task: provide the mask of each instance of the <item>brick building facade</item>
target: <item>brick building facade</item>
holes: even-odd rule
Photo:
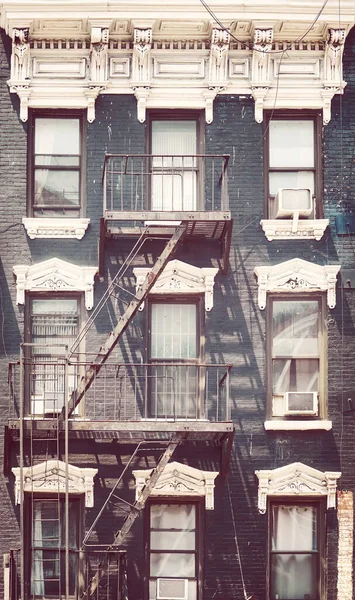
[[[299,1],[270,8],[257,1],[248,10],[225,1],[213,5],[214,18],[201,3],[174,2],[169,6],[93,2],[69,4],[64,0],[41,6],[31,0],[12,0],[1,4],[0,154],[1,268],[1,411],[0,446],[2,455],[0,549],[5,561],[0,591],[5,600],[25,598],[109,598],[123,600],[299,600],[353,600],[353,544],[355,335],[354,260],[355,62],[354,3],[349,0],[341,9]]]

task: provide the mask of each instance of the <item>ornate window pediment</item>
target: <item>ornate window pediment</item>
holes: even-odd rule
[[[293,497],[298,496],[327,496],[327,508],[334,508],[336,503],[336,495],[337,479],[341,476],[341,472],[323,472],[299,462],[297,462],[272,470],[264,470],[254,471],[259,481],[258,498],[258,508],[260,513],[265,513],[267,506],[267,496]]]
[[[98,267],[78,266],[57,258],[53,258],[31,266],[23,265],[17,265],[12,268],[17,279],[17,304],[24,304],[25,300],[25,291],[40,292],[46,291],[53,292],[61,291],[68,292],[85,292],[85,305],[87,310],[91,310],[93,306],[93,297],[94,279]]]
[[[214,482],[219,472],[203,471],[175,461],[168,463],[151,492],[150,495],[155,497],[160,496],[172,496],[176,497],[197,496],[204,496],[205,500],[206,510],[214,510]],[[138,499],[141,492],[153,470],[149,469],[147,470],[134,470],[133,474],[136,480],[136,500]]]
[[[337,275],[340,269],[340,265],[330,265],[322,266],[297,258],[271,266],[264,266],[256,267],[254,272],[258,280],[258,303],[260,309],[264,309],[266,305],[266,296],[267,292],[282,292],[282,291],[295,293],[300,292],[327,291],[327,303],[330,308],[334,308],[336,303],[336,283]]]
[[[22,488],[23,492],[40,493],[62,493],[66,491],[66,466],[65,462],[57,460],[48,460],[30,467],[26,467],[22,469]],[[85,507],[94,507],[93,489],[94,485],[93,479],[98,470],[93,468],[81,468],[68,464],[68,491],[72,494],[85,494]],[[19,505],[22,501],[21,494],[21,467],[11,469],[15,476],[15,503]]]
[[[205,307],[206,311],[210,311],[213,306],[213,295],[214,279],[218,271],[218,268],[199,268],[184,262],[177,260],[172,260],[167,265],[155,284],[151,290],[151,294],[171,294],[178,293],[183,295],[190,294],[205,294]],[[133,269],[136,280],[136,288],[138,289],[143,283],[151,268],[139,268]],[[142,304],[141,310],[144,308]]]

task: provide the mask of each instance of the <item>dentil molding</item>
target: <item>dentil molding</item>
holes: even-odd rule
[[[207,510],[214,510],[214,492],[215,482],[218,472],[203,471],[181,463],[174,461],[168,463],[149,495],[155,497],[160,496],[177,497],[196,496],[205,497],[205,505]],[[133,475],[136,481],[136,500],[139,500],[140,495],[144,487],[147,483],[152,472],[152,468],[147,470],[134,470]]]
[[[267,293],[275,293],[284,291],[292,293],[326,291],[327,293],[327,301],[329,308],[334,308],[336,303],[336,285],[337,275],[340,269],[340,265],[328,265],[322,266],[297,258],[271,266],[259,266],[255,268],[254,272],[257,278],[258,286],[258,305],[261,310],[265,309]]]
[[[23,217],[22,222],[30,239],[42,238],[51,239],[64,239],[73,238],[79,240],[83,238],[90,222],[90,218],[53,218],[41,217],[29,218]]]
[[[325,231],[329,224],[329,219],[299,219],[297,222],[297,229],[294,228],[292,219],[262,219],[260,223],[268,241],[277,240],[282,240],[286,239],[290,240],[311,239],[318,241],[323,237]]]
[[[213,295],[214,281],[215,277],[218,272],[218,268],[200,268],[178,260],[172,260],[167,265],[151,290],[150,294],[179,294],[183,295],[194,294],[204,294],[205,298],[205,310],[210,311],[213,306]],[[150,271],[150,268],[137,267],[132,270],[136,278],[136,292],[141,287]],[[139,310],[143,310],[145,304],[142,304]]]
[[[68,489],[69,494],[85,494],[85,507],[94,507],[94,478],[99,469],[89,468],[80,468],[70,464],[66,466],[65,462],[58,460],[48,460],[30,467],[24,467],[21,471],[21,467],[11,468],[15,478],[15,504],[21,504],[23,500],[23,495],[21,498],[21,487],[23,493],[49,493],[54,494],[63,493]]]
[[[17,297],[17,304],[25,304],[25,291],[38,292],[56,292],[60,291],[69,292],[84,292],[85,296],[85,305],[87,310],[91,310],[93,306],[93,301],[94,279],[98,270],[97,267],[79,266],[70,263],[57,258],[53,258],[31,266],[25,265],[14,265],[13,270],[16,277]]]
[[[271,470],[262,470],[254,471],[259,481],[258,494],[258,508],[260,513],[265,514],[267,507],[267,498],[275,496],[288,498],[293,497],[296,502],[298,496],[306,497],[321,496],[327,496],[327,508],[335,508],[336,504],[336,495],[337,481],[341,475],[341,472],[323,472],[299,462],[296,462],[285,466]]]

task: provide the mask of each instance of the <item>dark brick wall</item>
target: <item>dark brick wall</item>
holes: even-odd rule
[[[337,397],[339,391],[355,388],[354,290],[338,290],[336,308],[328,313],[329,418],[334,422],[331,432],[264,432],[266,405],[265,378],[265,312],[258,308],[254,266],[273,264],[298,256],[318,264],[341,264],[350,269],[354,264],[354,241],[338,237],[335,230],[335,215],[340,212],[354,213],[355,79],[355,32],[348,37],[344,58],[344,78],[348,83],[343,96],[333,99],[331,124],[324,128],[324,172],[325,216],[331,218],[331,227],[320,242],[304,241],[267,241],[259,225],[263,212],[263,126],[254,121],[254,104],[252,98],[221,95],[215,100],[213,124],[205,126],[206,153],[230,153],[229,174],[230,203],[234,222],[229,274],[216,277],[213,309],[206,317],[206,362],[233,363],[232,392],[232,415],[236,430],[228,481],[216,480],[215,512],[206,512],[204,531],[205,545],[204,600],[238,600],[243,597],[243,580],[248,595],[263,600],[266,596],[266,573],[267,516],[258,514],[255,469],[275,468],[298,460],[323,471],[342,470],[341,488],[355,491],[354,416],[343,416]],[[26,125],[20,122],[17,96],[10,95],[6,82],[8,78],[9,40],[4,36],[0,48],[2,69],[0,83],[0,179],[1,251],[0,380],[1,424],[5,424],[8,416],[7,367],[9,360],[16,360],[23,335],[23,307],[16,305],[13,265],[36,263],[54,255],[80,265],[96,265],[102,198],[101,176],[105,151],[117,153],[144,153],[146,126],[136,119],[136,101],[133,96],[101,95],[96,102],[96,120],[88,126],[87,165],[87,214],[92,222],[82,241],[28,240],[20,221],[26,213]],[[95,508],[86,511],[86,526],[90,525],[99,507],[127,462],[130,448],[108,440],[71,442],[70,461],[77,465],[99,468],[95,486]],[[19,545],[19,508],[14,506],[13,476],[0,479],[1,504],[0,554]],[[142,599],[144,564],[141,518],[135,525],[127,541],[129,552],[129,581],[131,598]],[[145,312],[134,318],[115,355],[128,361],[139,361],[145,357]],[[179,449],[175,459],[203,469],[218,470],[220,450],[203,443],[186,443]],[[336,600],[337,558],[337,526],[335,512],[327,511],[328,600]],[[113,299],[87,336],[87,349],[94,351],[102,344],[118,317],[120,306]],[[107,246],[104,278],[95,285],[95,302],[99,299],[129,250],[128,244],[110,242]],[[218,249],[190,242],[176,256],[199,266],[215,265]],[[109,542],[108,534],[119,525],[119,516],[113,507],[102,518],[98,535],[102,543]],[[26,449],[26,461],[32,453],[36,463],[56,453],[53,442],[43,442]],[[131,468],[147,468],[155,464],[157,452],[147,452],[134,462]],[[151,264],[161,247],[153,243],[137,261],[137,265]],[[133,499],[132,477],[129,471],[119,492],[128,499]],[[18,446],[13,444],[10,465],[18,464]],[[130,272],[126,283],[133,288],[134,280]],[[0,427],[1,453],[3,431]]]

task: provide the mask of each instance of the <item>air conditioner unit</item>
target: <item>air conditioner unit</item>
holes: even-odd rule
[[[157,593],[156,600],[188,600],[188,579],[166,578],[157,578]]]
[[[276,198],[276,218],[294,217],[296,215],[306,217],[310,216],[313,210],[313,202],[311,190],[306,188],[279,188]]]
[[[287,392],[284,394],[285,404],[285,415],[294,416],[302,416],[313,415],[313,416],[318,414],[318,392]]]

